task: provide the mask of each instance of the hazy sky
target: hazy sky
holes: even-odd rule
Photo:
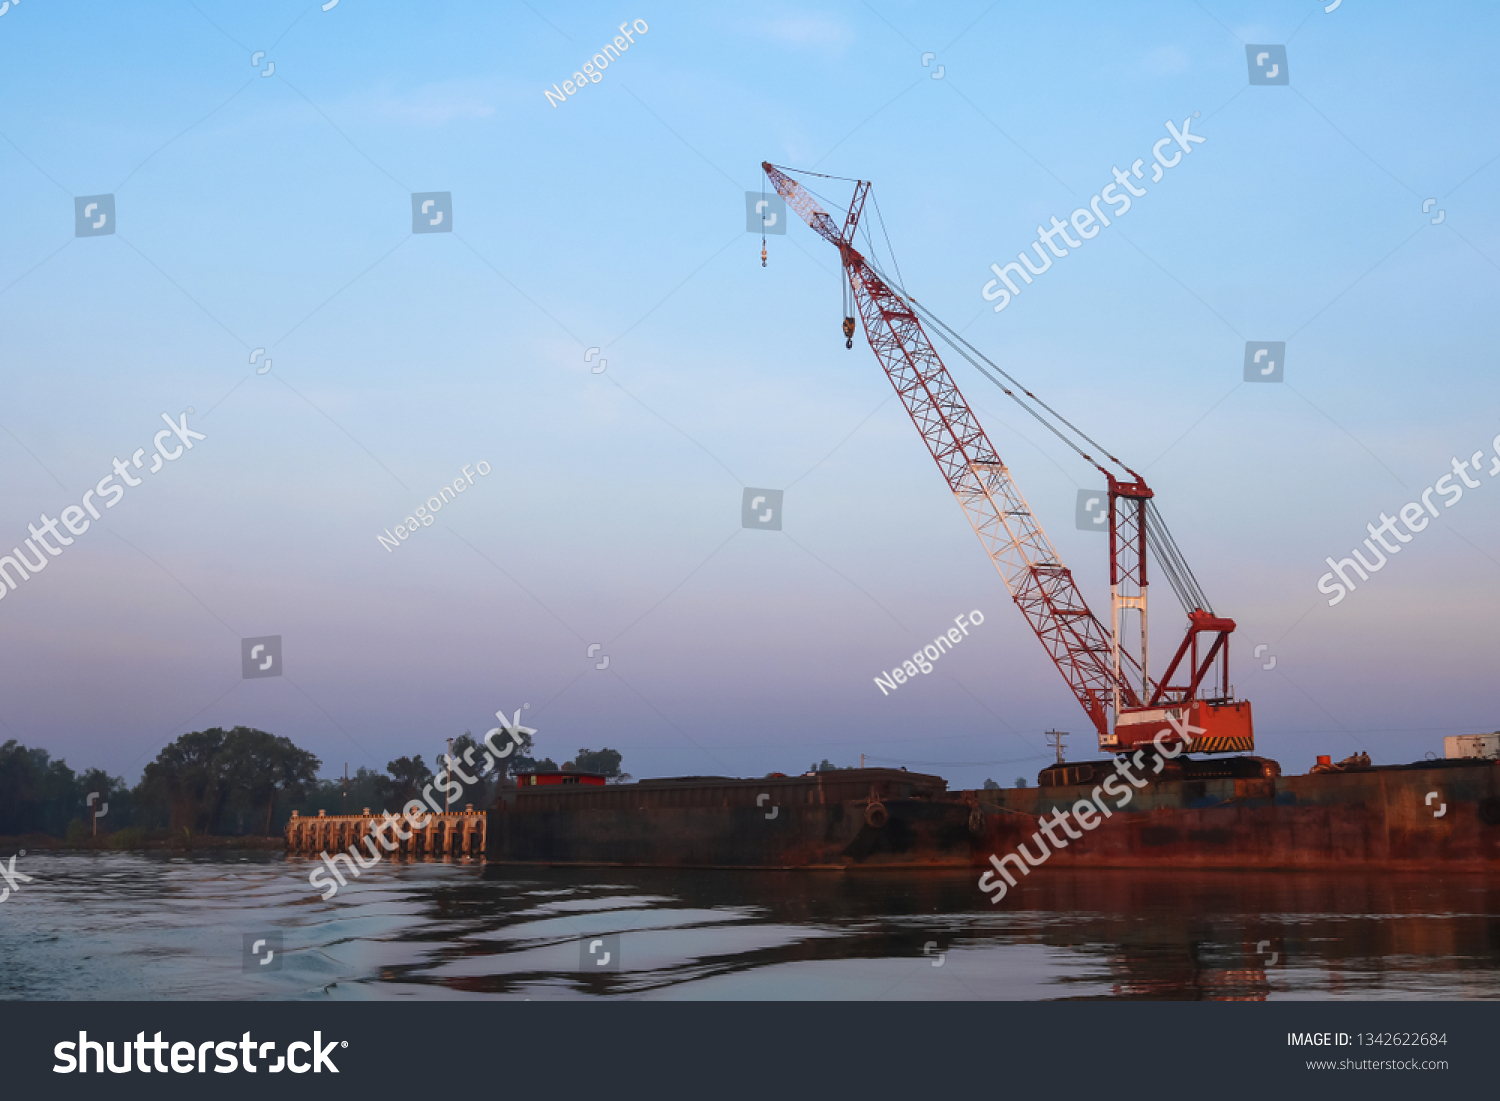
[[[798,772],[815,760],[908,764],[964,786],[1036,774],[1049,726],[1070,731],[1073,757],[1090,756],[1093,731],[1006,593],[862,337],[843,348],[836,252],[799,222],[768,244],[745,232],[745,191],[762,189],[761,161],[870,180],[909,290],[1144,475],[1217,611],[1237,619],[1232,679],[1254,703],[1259,749],[1293,771],[1365,748],[1379,764],[1442,752],[1442,735],[1500,729],[1493,693],[1500,569],[1500,483],[1486,478],[1334,608],[1316,588],[1326,564],[1500,433],[1494,328],[1500,228],[1484,197],[1500,183],[1495,4],[1112,3],[562,4],[305,5],[293,0],[83,4],[27,0],[0,16],[0,554],[143,450],[147,469],[166,413],[207,437],[149,475],[0,603],[0,734],[129,778],[184,730],[242,723],[292,737],[336,771],[383,764],[522,707],[546,755],[612,745],[635,775]],[[1108,611],[1104,538],[1074,528],[1075,495],[1099,479],[956,359],[948,364],[1098,614]],[[1121,218],[994,314],[980,289],[1054,214],[1064,218],[1185,118],[1203,141]],[[976,607],[986,620],[929,674],[884,697],[872,680]],[[649,28],[603,75],[559,106],[544,97],[636,18]],[[459,476],[466,490],[393,552],[376,538]],[[281,635],[286,675],[242,680],[241,639]],[[743,488],[785,489],[782,532],[741,527]],[[1246,341],[1286,341],[1283,383],[1243,383]],[[1289,85],[1249,86],[1246,44],[1285,44]],[[75,237],[75,198],[113,195],[115,232]],[[449,232],[413,233],[413,193],[450,192]],[[1154,649],[1165,658],[1183,622],[1165,584],[1153,592]],[[850,185],[823,179],[818,190],[843,203]]]

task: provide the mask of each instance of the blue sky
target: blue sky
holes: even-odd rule
[[[865,343],[843,348],[835,252],[799,223],[768,243],[744,232],[744,191],[761,189],[761,160],[871,180],[908,289],[1003,366],[1143,473],[1217,610],[1238,620],[1232,680],[1254,702],[1260,751],[1301,772],[1318,752],[1404,762],[1441,749],[1442,734],[1493,730],[1500,483],[1474,489],[1336,608],[1315,589],[1325,563],[1500,432],[1492,308],[1500,251],[1491,195],[1500,179],[1493,4],[1286,3],[673,5],[246,3],[87,5],[28,0],[0,16],[0,427],[0,548],[70,504],[182,410],[207,439],[151,477],[0,605],[0,734],[133,778],[161,746],[188,729],[245,723],[290,736],[340,772],[420,751],[526,704],[542,750],[561,760],[580,746],[620,748],[635,775],[800,771],[811,761],[905,763],[967,786],[1036,773],[1049,727],[1071,731],[1075,758],[1091,751],[1085,719],[1009,599]],[[949,365],[1097,613],[1108,607],[1103,539],[1073,528],[1075,494],[1098,480],[960,361]],[[1055,214],[1062,218],[1193,113],[1202,144],[1116,223],[994,315],[979,290]],[[930,674],[884,697],[872,679],[975,607],[986,621]],[[376,538],[480,459],[494,468],[394,553]],[[635,18],[650,27],[599,81],[558,107],[543,97]],[[282,635],[286,676],[241,680],[240,638]],[[1287,340],[1285,384],[1242,383],[1247,340]],[[782,533],[740,527],[743,487],[786,489]],[[1290,85],[1248,87],[1245,44],[1286,44]],[[74,238],[74,196],[115,195],[117,234]],[[451,192],[453,233],[411,233],[411,192]],[[1175,646],[1181,619],[1164,585],[1153,601],[1154,650]]]

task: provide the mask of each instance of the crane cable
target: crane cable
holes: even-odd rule
[[[1146,501],[1146,528],[1147,542],[1158,564],[1185,611],[1200,609],[1215,613],[1206,595],[1168,529],[1153,498]]]
[[[1086,442],[1097,448],[1124,470],[1129,468],[1068,422],[965,340],[928,309],[909,296],[899,285],[895,284],[874,264],[867,261],[873,272],[894,289],[919,318],[928,322],[938,336],[1021,408],[1074,452],[1108,476],[1108,471],[1076,442],[1024,400],[1012,389],[993,375],[991,370],[998,373]]]
[[[869,192],[870,199],[874,202],[877,215],[887,246],[887,250],[896,269],[898,277],[904,283],[904,279],[899,266],[899,261],[894,252],[878,201],[872,187]]]
[[[990,372],[995,371],[1088,444],[1104,453],[1109,460],[1139,480],[1139,475],[1018,382],[1015,378],[992,361],[933,313],[915,300],[867,258],[869,267],[910,306],[920,319],[928,322],[936,334],[1040,424],[1086,461],[1108,476],[1108,472],[1091,456]],[[1166,525],[1153,499],[1147,499],[1145,512],[1146,540],[1153,556],[1185,612],[1201,609],[1214,613],[1211,604]]]
[[[1090,436],[1068,420],[1023,385],[1013,376],[998,366],[932,312],[913,299],[902,290],[902,294],[922,319],[931,323],[945,341],[984,374],[989,375],[987,368],[996,372],[1078,437],[1132,477],[1139,479],[1139,475]],[[1099,465],[1098,461],[1050,424],[1047,426],[1078,453],[1108,476],[1109,472]],[[991,375],[991,380],[1021,405],[1025,403]],[[1044,424],[1046,419],[1030,410]],[[986,365],[981,368],[975,357]]]
[[[897,268],[898,278],[893,281],[875,262],[876,245],[867,225],[863,226],[870,253],[863,262],[950,346],[1015,403],[1082,458],[1108,477],[1110,472],[990,372],[995,371],[1083,441],[1139,482],[1142,477],[1016,380],[905,291],[899,267],[873,187],[870,192],[893,265]],[[1212,606],[1167,526],[1154,500],[1147,498],[1143,515],[1147,545],[1186,613],[1200,608],[1213,614]],[[852,273],[846,271],[841,282],[844,298],[846,347],[852,347],[853,320],[849,303]],[[857,179],[773,166],[785,172],[858,183]],[[847,208],[801,184],[808,192],[832,209],[843,212],[847,221]]]
[[[845,177],[816,172],[811,170],[802,170],[772,163],[771,167],[788,176],[816,176],[820,178],[844,181],[858,184],[858,183],[866,182],[853,177]]]
[[[998,387],[1084,459],[1108,476],[1108,472],[1093,458],[996,379],[974,357],[998,373],[1067,428],[1135,479],[1140,480],[1140,476],[1101,445],[1027,389],[1016,379],[993,362],[939,318],[923,307],[905,291],[899,266],[872,186],[869,195],[875,206],[891,259],[898,272],[898,279],[892,279],[882,270],[874,257],[876,250],[867,224],[862,225],[871,255],[863,258],[865,263],[921,317],[930,322],[946,342]],[[847,208],[820,194],[799,181],[800,186],[831,209],[843,212],[847,221]],[[863,181],[808,171],[803,174],[858,183]],[[772,165],[789,174],[798,170]]]
[[[761,256],[763,269],[767,266],[767,246],[765,229],[766,229],[764,212],[765,206],[769,204],[765,197],[765,181],[763,178],[762,185],[762,195],[761,202],[758,208],[761,212],[762,228],[762,245]]]

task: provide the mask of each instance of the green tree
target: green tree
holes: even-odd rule
[[[497,774],[497,779],[503,779],[506,774],[512,775],[523,772],[542,771],[558,771],[554,762],[548,767],[543,767],[542,762],[532,756],[535,742],[529,733],[519,732],[516,736],[517,748],[500,761]],[[511,737],[508,733],[503,732],[494,739],[496,745],[502,750]]]
[[[1017,777],[1014,782],[1014,786],[1017,788],[1026,788],[1028,785],[1028,780],[1024,777]]]
[[[153,761],[146,765],[141,782],[136,789],[137,800],[148,808],[174,832],[186,828],[205,833],[213,832],[222,811],[225,793],[218,757],[223,748],[226,732],[220,727],[186,733],[164,748]]]
[[[80,775],[77,782],[77,804],[83,820],[91,835],[96,831],[100,835],[127,827],[133,822],[134,800],[131,791],[122,778],[109,776],[103,769],[90,768]],[[90,800],[90,796],[96,794],[98,798]]]
[[[629,774],[621,772],[622,755],[619,751],[603,747],[598,751],[580,748],[572,761],[565,762],[561,767],[561,771],[574,771],[596,773],[616,782],[627,782],[630,778]]]
[[[337,786],[340,800],[341,813],[360,813],[366,806],[377,812],[392,809],[394,785],[390,777],[375,769],[360,767],[346,783],[341,776],[332,783]]]
[[[389,762],[386,767],[393,781],[393,802],[397,808],[405,807],[411,800],[420,798],[421,789],[433,779],[432,773],[420,756],[398,758]]]
[[[74,773],[62,760],[53,761],[46,750],[28,747],[11,740],[0,746],[0,834],[16,834],[36,832],[58,835],[65,831],[68,821],[78,813],[75,803],[77,783]]]
[[[984,782],[983,787],[984,790],[997,790],[1002,786],[992,779],[987,778]]]
[[[452,762],[450,767],[448,749],[436,755],[435,762],[435,776],[446,778],[448,787],[438,784],[444,807],[461,810],[467,802],[483,808],[490,793],[491,777],[497,777],[507,762],[494,759],[494,754],[472,736],[472,732],[466,732],[453,739],[451,745]],[[460,788],[460,795],[448,797],[454,783]],[[501,740],[497,737],[496,744],[503,747]],[[472,782],[464,777],[473,777]]]
[[[226,810],[257,814],[264,805],[267,833],[271,831],[278,799],[301,797],[314,782],[321,761],[286,738],[239,725],[229,731],[217,728],[183,734],[148,764],[134,794],[137,802],[149,809],[175,833],[184,829],[206,834],[220,833]]]
[[[225,738],[217,760],[228,803],[254,812],[265,805],[264,834],[271,835],[276,806],[279,798],[300,799],[316,781],[321,761],[310,752],[300,749],[287,738],[277,736],[255,729],[236,726]]]
[[[517,750],[498,759],[486,743],[475,738],[470,731],[454,739],[452,753],[457,766],[453,778],[463,789],[461,800],[483,808],[492,802],[499,785],[511,771],[557,771],[557,765],[547,762],[550,768],[544,768],[526,754],[532,747],[532,737],[524,732],[518,735]],[[511,739],[507,733],[493,738],[496,747],[504,749]],[[439,754],[438,767],[440,772],[447,754]],[[475,777],[474,784],[463,780],[463,774]]]
[[[0,746],[0,835],[14,835],[34,832],[62,836],[75,819],[84,821],[91,833],[93,815],[108,805],[108,826],[112,829],[128,824],[131,813],[131,798],[123,780],[98,769],[90,769],[77,776],[64,760],[52,760],[47,750],[25,746],[11,739]],[[96,792],[99,796],[90,803],[87,796]],[[101,833],[107,823],[100,821]]]
[[[295,808],[303,817],[316,817],[321,810],[331,815],[361,813],[366,806],[376,813],[386,810],[399,810],[402,804],[393,805],[394,786],[390,778],[378,770],[361,767],[346,780],[342,775],[320,780],[306,790],[301,801]]]

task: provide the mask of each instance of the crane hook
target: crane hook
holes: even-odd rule
[[[846,338],[846,349],[852,349],[852,340],[855,330],[855,319],[851,316],[846,316],[843,321],[843,332]]]

